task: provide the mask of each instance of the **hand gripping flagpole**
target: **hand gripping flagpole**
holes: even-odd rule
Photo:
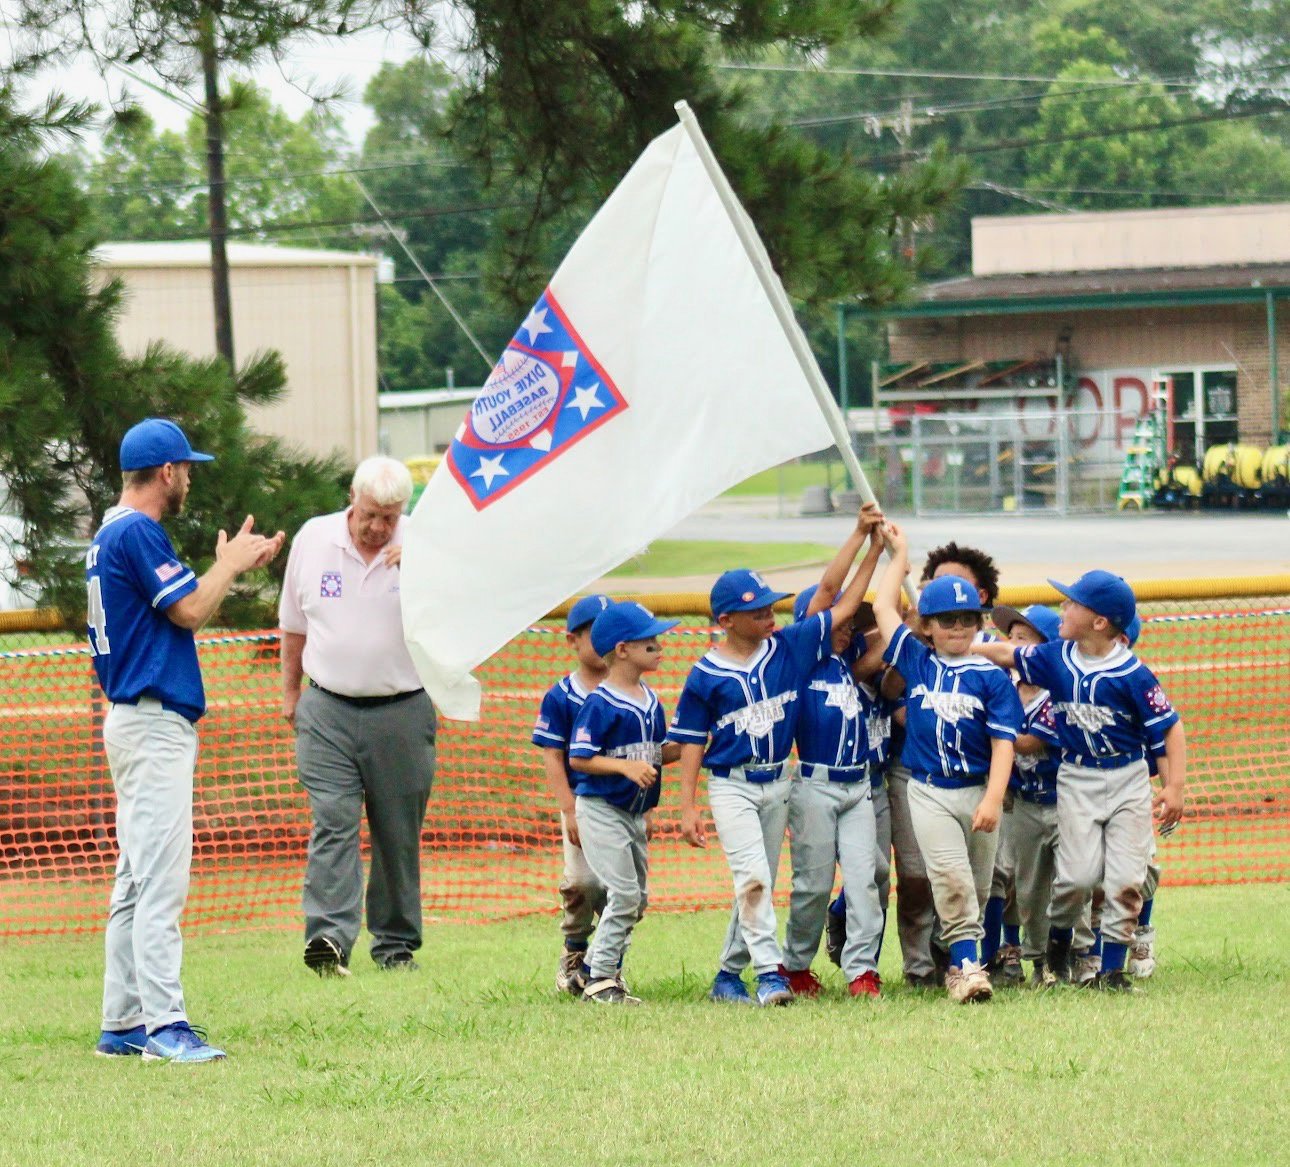
[[[747,253],[829,427],[841,458],[864,502],[877,504],[877,500],[853,447],[841,411],[819,368],[809,344],[799,325],[782,284],[775,273],[761,239],[730,185],[687,102],[679,100],[674,107],[726,210]],[[918,593],[907,577],[902,586],[910,601],[916,603]]]

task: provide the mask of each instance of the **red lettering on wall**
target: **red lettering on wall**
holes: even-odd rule
[[[1100,436],[1101,419],[1104,402],[1101,390],[1097,383],[1087,377],[1080,377],[1077,384],[1070,422],[1072,432],[1070,436],[1081,449],[1087,450],[1097,443]]]
[[[1126,433],[1132,434],[1138,420],[1148,412],[1150,407],[1150,398],[1147,386],[1142,380],[1136,377],[1117,377],[1113,379],[1112,390],[1113,405],[1116,412],[1116,447],[1123,447]],[[1126,391],[1137,392],[1137,405],[1126,402]]]

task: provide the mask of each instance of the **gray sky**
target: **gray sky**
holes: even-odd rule
[[[347,97],[333,104],[352,143],[357,147],[373,121],[362,101],[363,88],[383,63],[405,61],[416,49],[408,37],[376,30],[341,40],[331,38],[297,42],[283,66],[270,61],[250,75],[256,83],[268,89],[273,101],[297,119],[310,107],[309,99],[302,90],[344,84]],[[191,106],[166,96],[113,68],[104,79],[93,61],[85,57],[70,65],[48,70],[27,84],[23,94],[31,101],[57,89],[69,97],[90,100],[105,108],[110,94],[116,97],[123,90],[133,96],[163,129],[179,129],[188,121]],[[0,32],[0,58],[8,57],[9,47]],[[139,70],[139,77],[157,84],[157,78],[145,70]]]

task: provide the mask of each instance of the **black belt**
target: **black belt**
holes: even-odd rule
[[[765,784],[779,780],[784,774],[784,763],[765,765],[748,765],[728,767],[722,766],[713,766],[709,768],[712,775],[719,778],[742,777],[745,781],[755,784]],[[733,771],[742,771],[741,775],[735,775]]]
[[[828,781],[835,783],[856,783],[871,779],[870,766],[862,765],[847,767],[841,767],[802,762],[803,772],[809,767],[814,778],[815,772],[822,769],[826,772]]]
[[[349,705],[360,708],[370,708],[388,705],[400,702],[424,693],[424,689],[419,689],[381,696],[353,696],[341,694],[327,689],[311,679],[310,686],[327,695]]]

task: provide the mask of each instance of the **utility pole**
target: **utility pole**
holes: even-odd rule
[[[201,55],[205,92],[204,122],[206,130],[209,232],[216,349],[232,371],[236,369],[234,347],[227,252],[227,227],[223,146],[222,103],[218,86],[218,61],[215,42],[215,22],[210,8],[204,5],[201,21]]]

